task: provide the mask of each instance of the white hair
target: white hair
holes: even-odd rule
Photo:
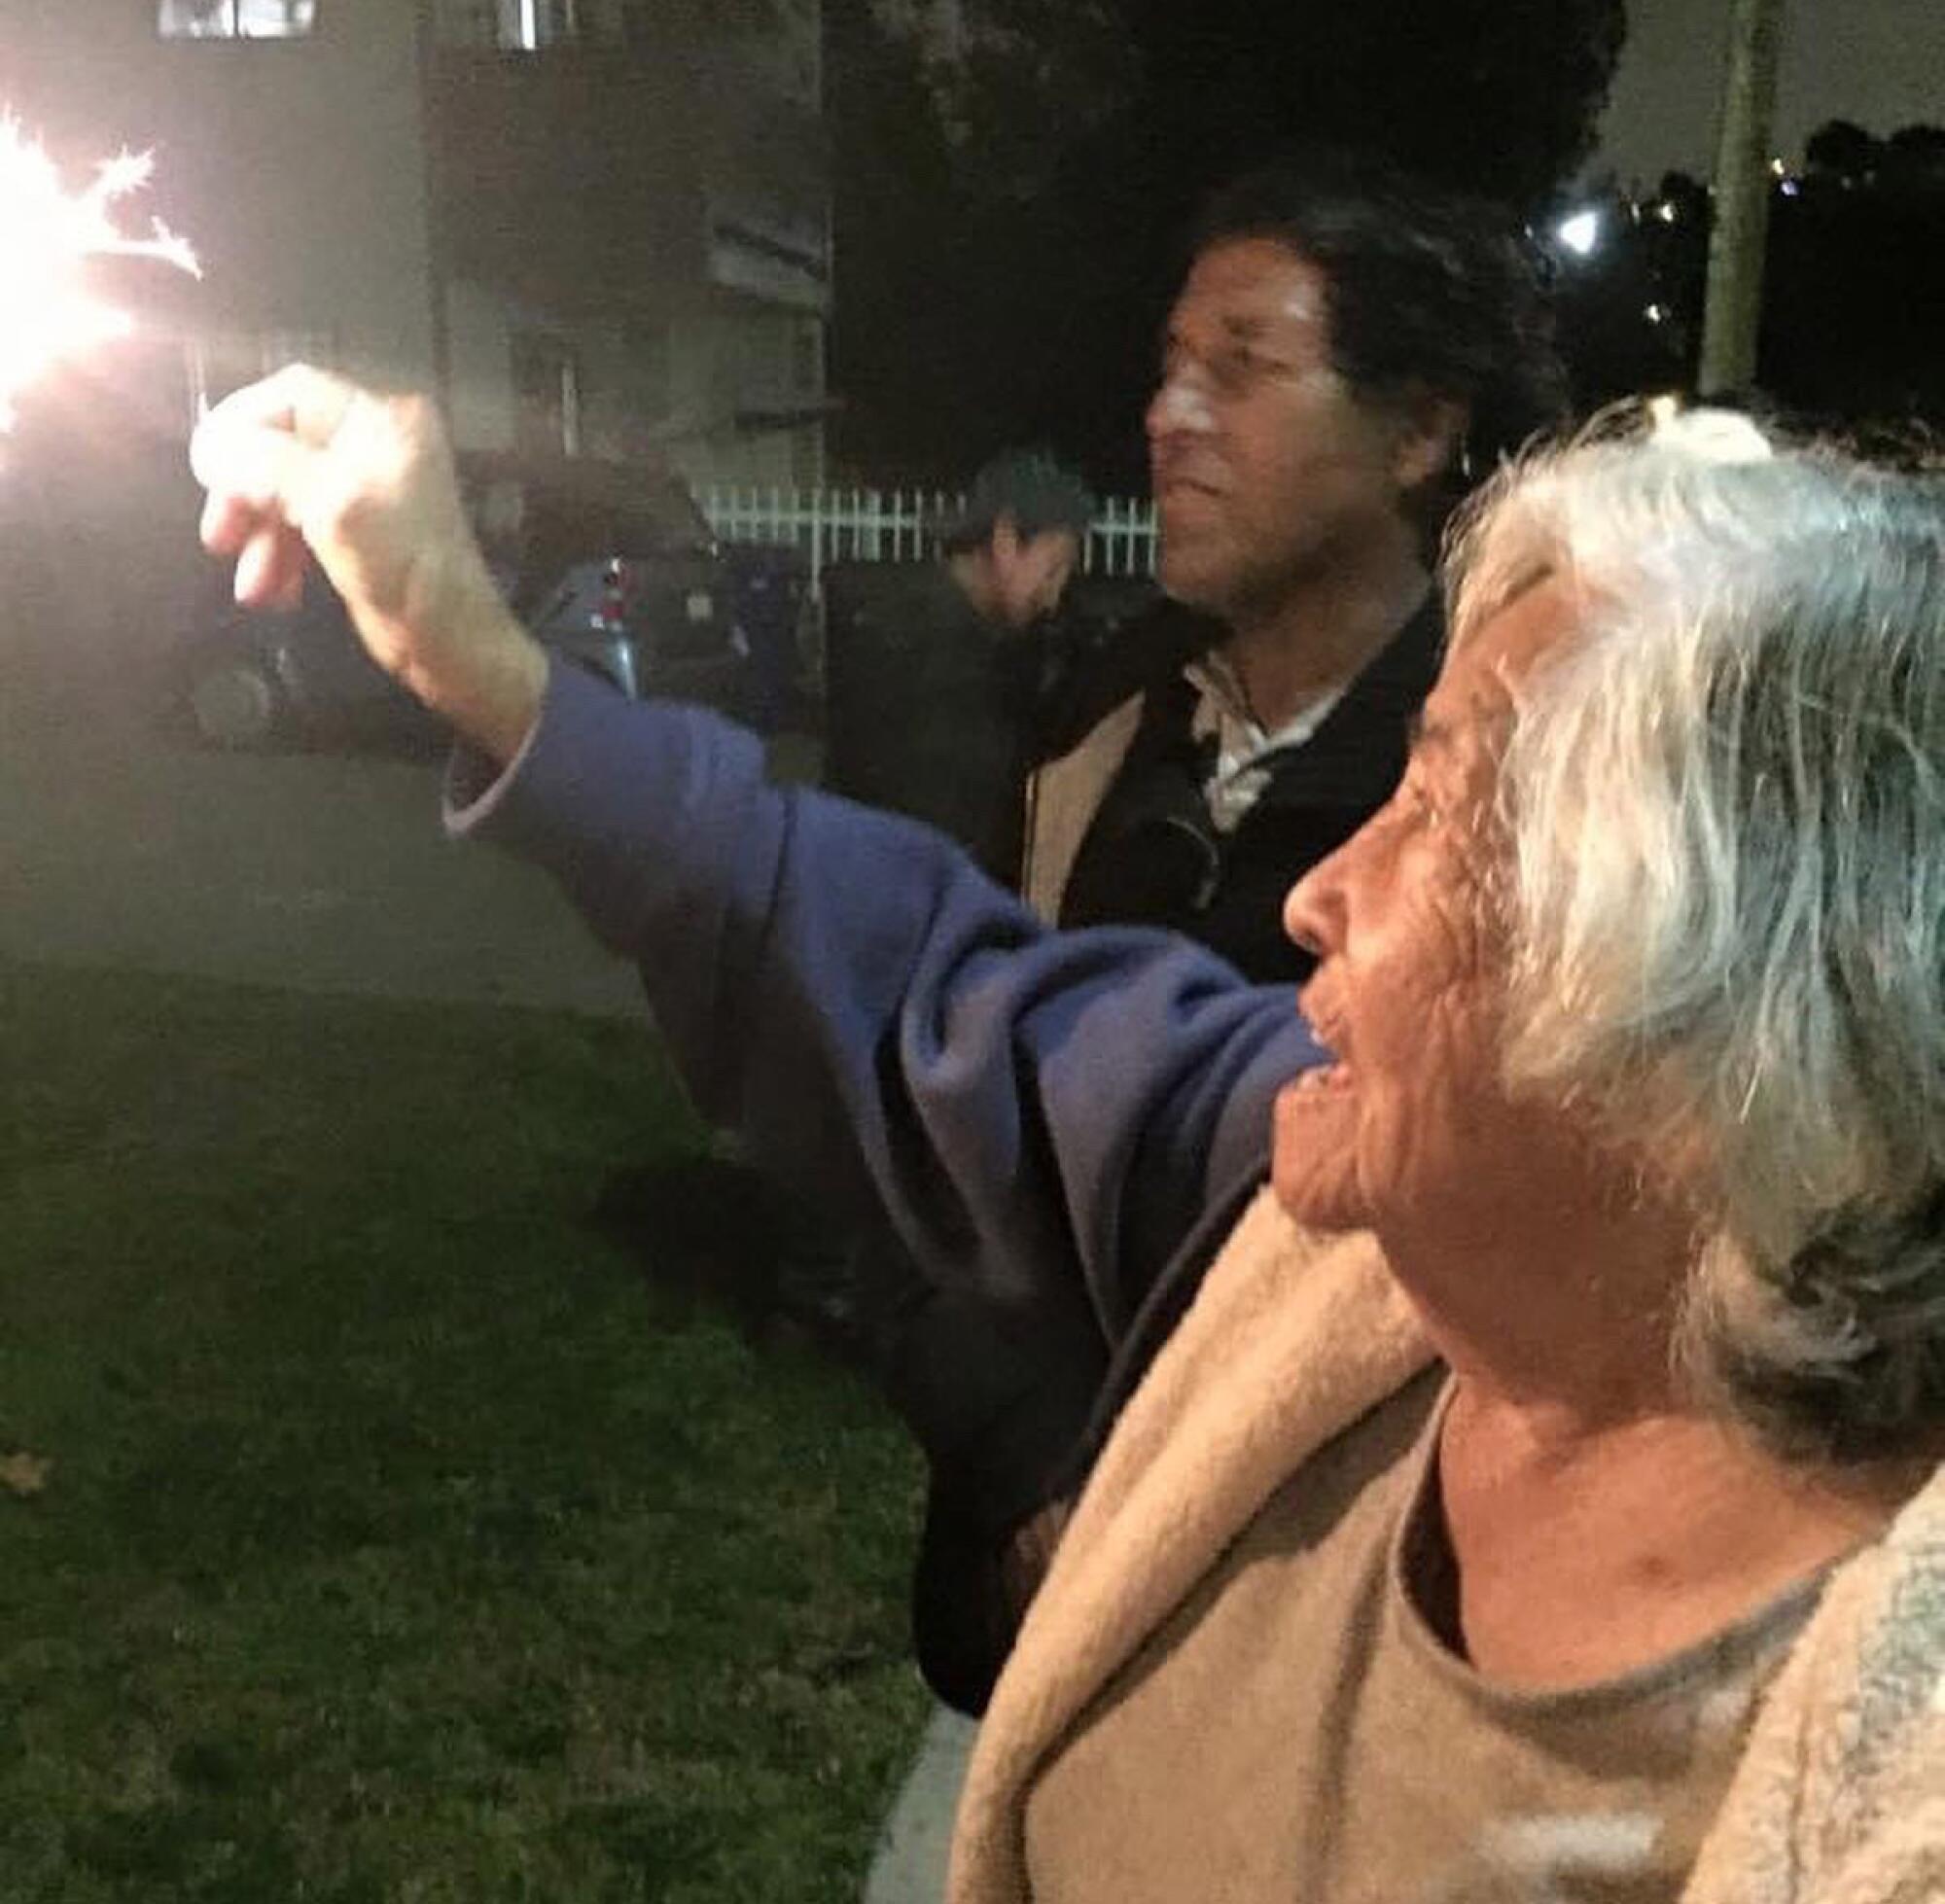
[[[1550,573],[1574,591],[1577,635],[1538,674],[1518,712],[1503,773],[1515,958],[1507,1061],[1512,1078],[1589,1103],[1640,1157],[1700,1159],[1710,1207],[1681,1331],[1686,1365],[1773,1441],[1794,1453],[1840,1460],[1911,1452],[1945,1428],[1945,483],[1863,467],[1830,448],[1775,448],[1745,419],[1702,412],[1625,441],[1602,436],[1533,457],[1502,476],[1458,530],[1447,566],[1455,645],[1527,582]]]

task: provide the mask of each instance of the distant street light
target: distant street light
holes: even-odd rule
[[[1555,234],[1561,245],[1581,259],[1590,258],[1601,242],[1603,220],[1599,210],[1588,209],[1569,215],[1556,226]]]

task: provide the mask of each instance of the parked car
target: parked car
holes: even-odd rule
[[[705,702],[762,726],[774,726],[794,704],[798,687],[807,564],[795,548],[720,547],[686,488],[666,471],[580,460],[477,455],[461,458],[461,477],[480,539],[511,606],[545,645],[633,697],[654,693]],[[442,737],[436,723],[367,657],[334,590],[313,564],[298,611],[266,614],[212,602],[184,661],[181,704],[197,738],[230,748],[352,742],[435,747]]]

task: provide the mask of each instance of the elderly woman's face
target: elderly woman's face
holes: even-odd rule
[[[1517,1193],[1536,1135],[1534,1111],[1507,1103],[1499,1081],[1505,940],[1494,897],[1505,852],[1493,817],[1500,761],[1520,682],[1572,626],[1574,603],[1566,585],[1549,579],[1515,598],[1450,656],[1426,705],[1404,779],[1385,808],[1293,889],[1285,906],[1288,931],[1319,953],[1319,969],[1303,994],[1304,1009],[1338,1062],[1287,1086],[1277,1107],[1273,1174],[1280,1199],[1300,1221],[1330,1228],[1455,1218],[1473,1198]]]

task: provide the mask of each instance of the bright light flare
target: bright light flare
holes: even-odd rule
[[[1568,251],[1582,259],[1590,257],[1599,246],[1603,233],[1603,220],[1598,210],[1588,209],[1574,213],[1562,219],[1555,228],[1555,236]]]
[[[104,258],[147,259],[199,277],[199,266],[189,245],[155,219],[144,235],[124,231],[118,215],[123,202],[147,187],[153,170],[151,156],[124,153],[97,165],[93,182],[78,194],[65,191],[55,166],[12,117],[0,115],[0,433],[12,427],[15,398],[53,363],[127,334],[132,324],[126,314],[99,300],[88,288],[87,261]]]

